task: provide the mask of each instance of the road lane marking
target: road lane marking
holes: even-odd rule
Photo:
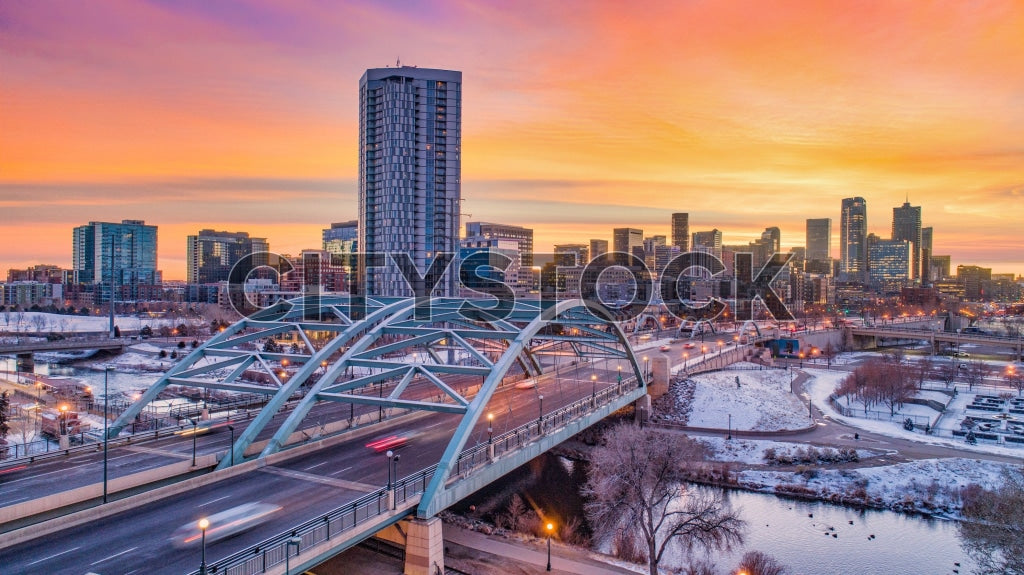
[[[27,566],[35,565],[36,564],[60,556],[77,550],[81,547],[75,547],[37,560],[27,564]]]
[[[68,468],[42,473],[34,474],[24,478],[12,480],[5,482],[5,486],[6,485],[37,478],[47,475],[58,473],[66,473],[75,469],[83,467],[89,464],[82,464],[84,465],[73,466]]]
[[[191,453],[182,453],[140,446],[126,447],[125,449],[137,453],[144,453],[185,460],[191,458]],[[131,456],[132,454],[127,455]]]
[[[379,486],[350,481],[330,478],[272,466],[268,466],[260,469],[261,472],[270,473],[295,479],[330,485],[331,486],[365,492],[369,493],[378,490]]]
[[[353,466],[350,466],[343,469],[333,472],[327,475],[329,475],[334,476],[349,470],[353,468]]]
[[[90,564],[90,566],[94,566],[107,560],[112,559],[130,552],[135,550],[139,547],[133,547],[123,551],[107,557],[103,559],[97,561]]]
[[[319,467],[328,463],[330,461],[325,461],[305,468],[303,469],[306,471]]]
[[[204,506],[230,497],[232,495],[226,495],[206,502],[199,505],[200,506]]]

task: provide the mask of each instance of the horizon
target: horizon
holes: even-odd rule
[[[209,228],[266,237],[278,254],[321,247],[321,229],[357,217],[358,80],[366,69],[402,63],[463,72],[463,221],[492,221],[534,228],[536,249],[611,237],[613,227],[639,227],[649,235],[669,235],[670,213],[688,212],[692,231],[719,228],[726,244],[747,243],[768,226],[781,227],[783,250],[804,244],[804,219],[829,217],[833,222],[832,257],[838,254],[839,205],[842,197],[866,197],[869,231],[888,238],[893,206],[922,205],[922,226],[935,228],[934,254],[952,256],[952,265],[979,265],[1000,273],[1024,274],[1017,227],[1024,212],[1024,150],[1018,143],[1024,129],[1023,88],[1006,79],[1024,76],[1023,7],[1011,2],[970,5],[762,3],[647,7],[625,13],[613,2],[505,7],[439,2],[400,7],[364,2],[313,9],[246,4],[246,11],[198,2],[167,5],[113,1],[93,4],[8,4],[0,8],[0,61],[7,79],[0,93],[0,202],[8,216],[0,232],[0,268],[48,264],[71,267],[71,230],[90,221],[144,220],[160,229],[158,265],[168,280],[185,279],[185,236]],[[385,25],[395,33],[382,38],[374,30]]]

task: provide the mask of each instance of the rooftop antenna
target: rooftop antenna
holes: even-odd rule
[[[401,67],[400,61],[400,57],[398,58],[396,58],[396,67]]]

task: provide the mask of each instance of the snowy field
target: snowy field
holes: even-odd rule
[[[960,508],[960,490],[972,483],[990,488],[1002,484],[1004,471],[1010,464],[962,458],[928,459],[891,465],[839,470],[809,469],[805,474],[762,470],[746,470],[739,473],[739,482],[743,487],[760,491],[794,494],[828,500],[863,503],[870,506],[919,511],[956,516]]]
[[[810,445],[804,443],[751,439],[734,439],[730,440],[720,437],[702,437],[698,436],[693,438],[703,444],[710,450],[709,459],[715,461],[740,463],[754,465],[762,465],[766,463],[764,456],[767,449],[771,449],[778,453],[786,453],[790,454],[802,449],[806,449]],[[860,461],[883,453],[867,449],[856,449]],[[827,449],[823,447],[813,446],[819,451]]]
[[[788,371],[772,369],[758,370],[756,364],[741,362],[734,367],[755,369],[733,369],[695,375],[686,383],[672,386],[670,393],[677,394],[675,398],[677,407],[675,413],[661,414],[664,419],[672,421],[686,421],[688,426],[721,429],[727,429],[731,415],[732,429],[771,431],[805,428],[811,423],[807,413],[807,406],[798,398],[790,393],[790,375]],[[691,385],[693,398],[687,407],[685,399]]]
[[[0,330],[28,334],[45,334],[51,332],[106,332],[109,328],[109,316],[87,316],[56,314],[39,312],[19,312],[5,311],[0,313]],[[186,321],[181,318],[156,318],[115,315],[115,325],[125,330],[138,330],[145,326],[157,329],[162,326],[174,327]]]

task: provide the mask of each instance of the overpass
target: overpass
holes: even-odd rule
[[[647,383],[634,354],[616,323],[592,315],[579,299],[545,307],[521,301],[505,310],[481,311],[463,299],[334,299],[287,301],[233,325],[189,354],[115,421],[109,430],[112,438],[167,386],[176,385],[264,394],[269,401],[226,452],[218,453],[214,473],[56,520],[11,534],[4,564],[61,573],[84,565],[101,574],[104,569],[125,572],[137,568],[180,573],[199,564],[167,543],[168,529],[192,522],[226,504],[208,507],[209,502],[245,496],[265,498],[287,509],[247,533],[212,545],[208,573],[279,573],[287,561],[293,569],[311,567],[377,533],[407,543],[407,573],[432,573],[444,564],[437,513],[614,412],[646,397]],[[317,405],[328,402],[349,406],[349,419],[323,425],[340,431],[305,444],[294,444],[288,440]],[[137,546],[115,554],[98,539],[97,551],[71,543],[91,540],[88,523],[103,520],[105,539],[147,542],[144,557]],[[398,460],[362,446],[371,435],[409,444],[401,453],[404,474],[398,474]],[[280,426],[257,453],[250,449],[256,436],[289,399],[295,403]],[[68,551],[52,547],[51,541],[67,541]]]
[[[916,327],[876,326],[860,326],[848,328],[855,339],[859,338],[863,344],[865,340],[871,340],[876,347],[879,340],[886,339],[929,341],[936,351],[939,343],[944,343],[956,345],[971,344],[1005,348],[1012,350],[1020,357],[1024,348],[1024,340],[1020,337],[1011,337],[970,333],[961,333],[941,331]]]
[[[123,351],[128,344],[123,339],[99,338],[71,338],[55,341],[38,340],[30,341],[21,341],[17,343],[0,343],[0,355],[14,354],[18,355],[29,354],[36,352],[76,351],[81,350],[112,350]]]

